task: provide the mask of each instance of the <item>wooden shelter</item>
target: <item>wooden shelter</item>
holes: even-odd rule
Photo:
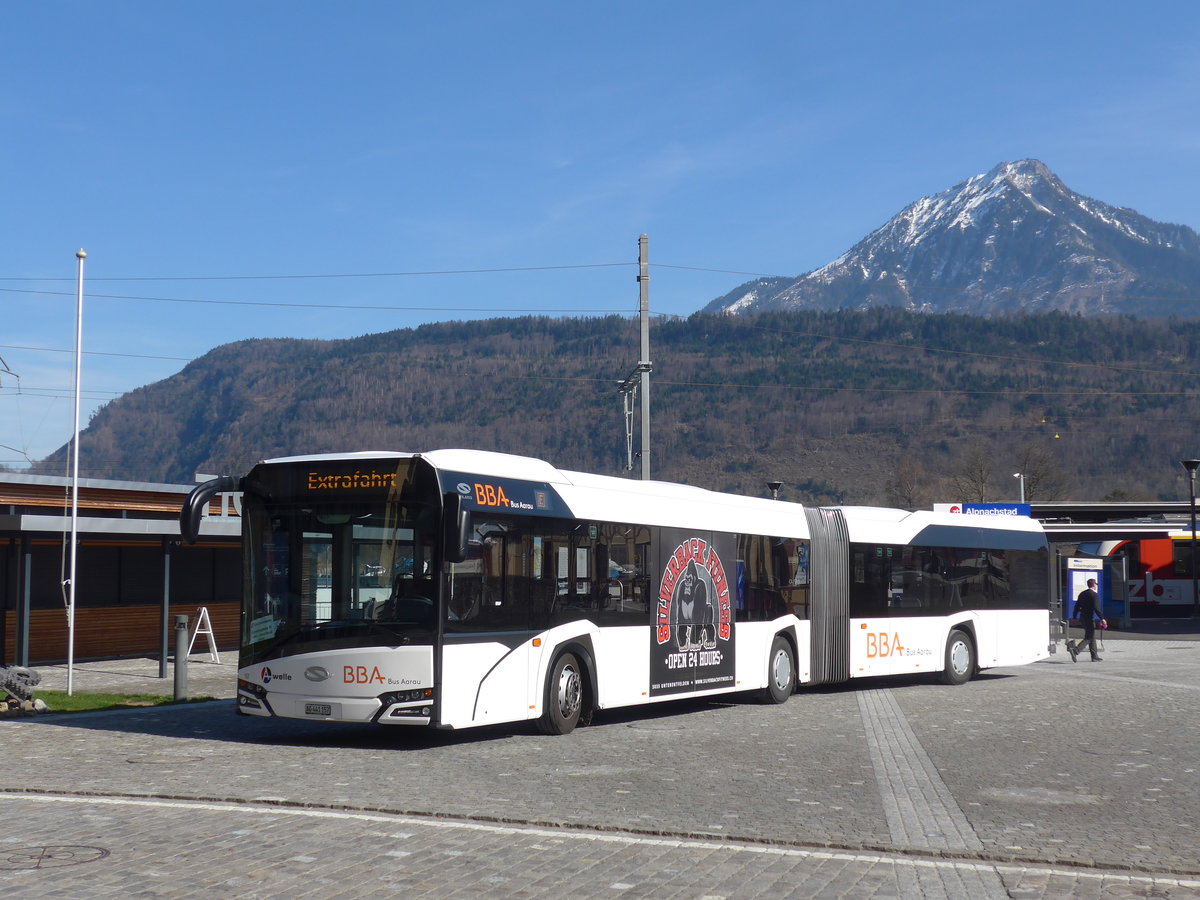
[[[187,615],[193,630],[200,608],[207,608],[218,646],[235,648],[238,643],[241,577],[239,498],[218,496],[203,524],[199,543],[181,545],[177,516],[191,486],[79,479],[78,550],[74,655],[79,660],[139,656],[166,657],[176,615]],[[3,587],[0,623],[0,663],[23,665],[55,663],[67,659],[66,563],[70,532],[70,480],[62,477],[0,473],[0,583]]]

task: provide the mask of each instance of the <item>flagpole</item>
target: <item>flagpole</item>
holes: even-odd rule
[[[67,612],[68,640],[67,691],[69,696],[73,694],[74,632],[75,623],[78,534],[78,501],[79,455],[81,376],[82,353],[83,277],[86,254],[82,247],[77,253],[77,287],[75,357],[74,414],[72,450],[71,533],[69,575],[69,595]]]

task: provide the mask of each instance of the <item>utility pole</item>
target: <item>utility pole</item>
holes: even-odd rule
[[[1191,553],[1190,564],[1193,585],[1192,610],[1193,617],[1200,617],[1200,571],[1197,567],[1196,503],[1196,472],[1200,465],[1200,459],[1188,459],[1180,462],[1188,472],[1189,482],[1191,537]]]
[[[640,389],[641,473],[641,480],[650,480],[650,426],[649,381],[652,364],[649,358],[648,237],[643,233],[639,238],[639,276],[640,358],[634,370],[618,388],[623,396],[626,432],[627,472],[633,469],[633,409]]]
[[[638,241],[639,255],[639,276],[640,353],[638,367],[641,385],[641,480],[650,480],[650,373],[652,366],[650,359],[649,338],[649,309],[648,290],[649,286],[648,259],[648,235],[641,234]]]

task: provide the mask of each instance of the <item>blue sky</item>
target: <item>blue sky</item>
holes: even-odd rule
[[[54,2],[5,4],[0,15],[0,354],[11,373],[0,371],[0,461],[41,458],[69,439],[72,416],[75,250],[86,249],[83,422],[100,402],[172,374],[219,343],[258,337],[345,338],[437,321],[544,312],[553,315],[636,312],[636,237],[649,234],[652,313],[688,316],[755,274],[801,274],[833,259],[909,203],[1009,160],[1038,157],[1077,192],[1163,220],[1200,228],[1200,5],[1192,2],[758,2],[455,3],[365,2]]]

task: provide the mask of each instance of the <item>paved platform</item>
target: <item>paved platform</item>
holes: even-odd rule
[[[169,660],[165,668],[165,677],[159,677],[164,670],[158,659],[143,658],[77,662],[71,668],[70,679],[74,691],[84,693],[109,693],[146,694],[174,696],[175,672],[173,660]],[[218,662],[208,653],[197,653],[188,657],[187,674],[187,695],[192,698],[230,699],[236,697],[237,661],[236,651],[218,653]],[[32,667],[40,677],[39,690],[67,691],[69,669],[65,663]]]
[[[0,892],[7,896],[279,897],[724,898],[1200,898],[1200,721],[1200,643],[1182,639],[1126,640],[1107,638],[1102,663],[1072,662],[1064,653],[1027,667],[989,671],[961,688],[910,677],[811,689],[776,708],[735,697],[597,714],[594,726],[551,738],[523,726],[454,732],[264,720],[236,716],[230,700],[123,711],[13,719],[0,722],[0,811],[9,827],[0,837]],[[131,662],[93,671],[97,679],[145,678]]]

